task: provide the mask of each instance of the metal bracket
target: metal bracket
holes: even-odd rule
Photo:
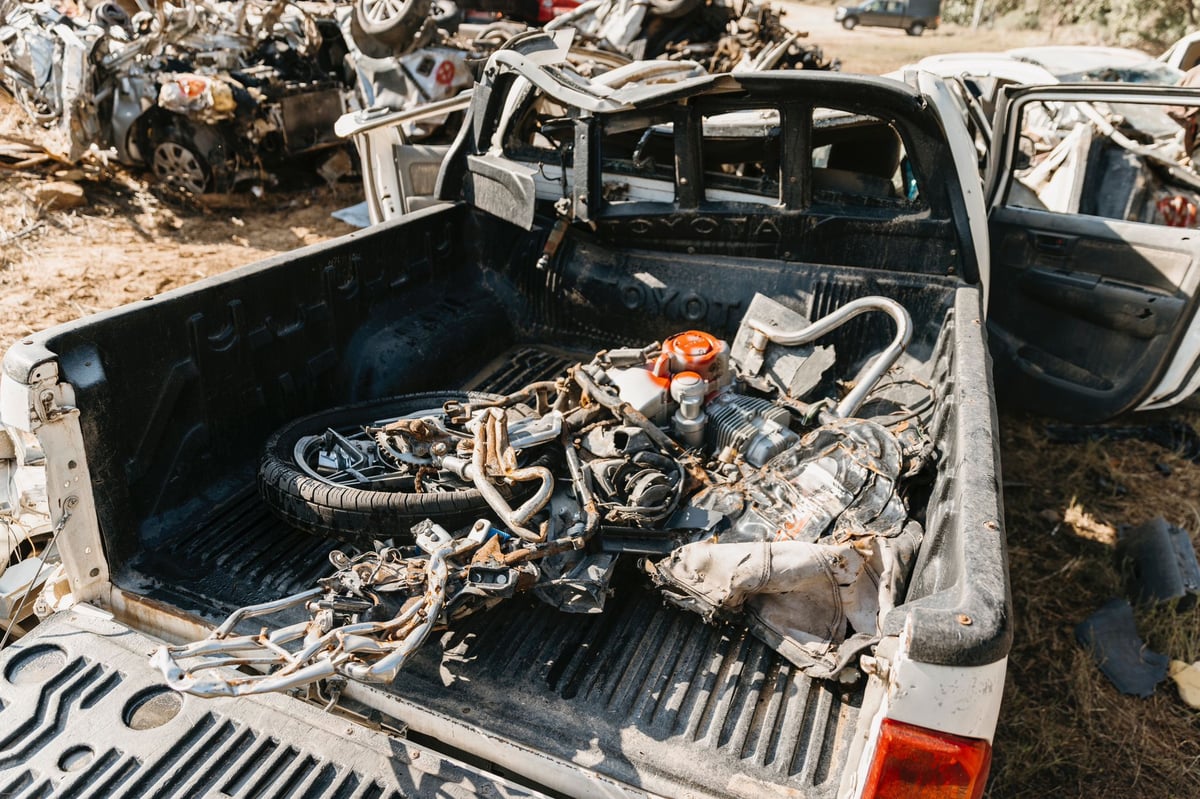
[[[37,389],[37,401],[33,403],[32,409],[41,423],[53,422],[66,415],[78,412],[77,408],[71,404],[61,402],[62,395],[71,389],[68,383],[60,383],[49,389]]]

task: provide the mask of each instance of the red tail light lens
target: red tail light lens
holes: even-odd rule
[[[991,761],[991,747],[988,741],[943,733],[885,718],[882,723],[879,743],[867,777],[863,795],[863,799],[979,799],[983,793]]]

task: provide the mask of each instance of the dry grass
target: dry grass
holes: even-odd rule
[[[1109,532],[1123,524],[1139,524],[1159,514],[1193,532],[1200,531],[1200,466],[1156,445],[1140,441],[1096,442],[1069,445],[1045,443],[1041,419],[1009,412],[1001,416],[1006,512],[1016,629],[996,746],[989,797],[1200,797],[1200,712],[1184,705],[1168,681],[1149,700],[1120,695],[1100,673],[1087,653],[1074,641],[1073,627],[1110,598],[1124,594]],[[1187,662],[1200,659],[1200,608],[1182,612],[1163,608],[1139,612],[1139,629],[1150,647]],[[1200,417],[1189,411],[1177,414],[1194,425]]]

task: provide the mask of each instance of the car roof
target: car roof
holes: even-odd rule
[[[943,77],[954,77],[964,75],[975,77],[993,77],[1023,84],[1055,84],[1059,80],[1050,71],[1039,65],[1019,60],[1006,53],[1000,52],[965,52],[930,56],[922,59],[910,68],[928,71]]]
[[[1133,69],[1146,78],[1139,82],[1175,84],[1182,75],[1179,71],[1162,63],[1142,52],[1126,48],[1090,46],[1072,46],[1060,45],[1017,48],[1006,52],[1014,58],[1040,65],[1061,79],[1086,78],[1088,73],[1097,72],[1109,69],[1124,70]]]

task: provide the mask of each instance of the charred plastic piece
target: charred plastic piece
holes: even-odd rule
[[[1129,594],[1135,603],[1153,603],[1180,601],[1185,605],[1193,605],[1200,590],[1200,568],[1191,538],[1187,530],[1171,525],[1161,515],[1138,527],[1120,531],[1116,556],[1127,564]]]
[[[1133,612],[1129,602],[1123,599],[1112,599],[1076,627],[1075,632],[1076,639],[1092,656],[1101,671],[1121,693],[1142,697],[1150,697],[1159,683],[1166,679],[1169,661],[1167,656],[1149,649],[1139,636]]]

